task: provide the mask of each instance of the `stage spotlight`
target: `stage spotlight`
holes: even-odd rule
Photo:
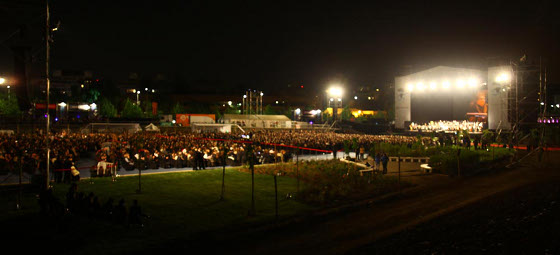
[[[407,89],[410,93],[411,92],[414,90],[414,86],[413,85],[409,83],[408,85],[407,83]]]
[[[478,82],[475,78],[471,78],[470,80],[469,78],[468,85],[471,87],[475,87],[478,83]]]
[[[466,83],[462,80],[457,80],[456,86],[458,87],[456,88],[463,88],[465,84]]]
[[[437,86],[435,82],[432,82],[429,84],[430,88],[430,89],[434,90],[438,87]]]
[[[424,89],[424,84],[420,82],[418,84],[417,82],[417,86],[416,84],[418,90],[421,91],[425,90]]]
[[[450,85],[449,81],[443,81],[442,85],[443,89],[448,89]]]
[[[510,81],[510,77],[509,73],[504,72],[500,74],[495,78],[496,82],[501,83],[506,83]]]

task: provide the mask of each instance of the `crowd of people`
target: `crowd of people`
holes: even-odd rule
[[[412,122],[409,126],[410,131],[434,132],[447,131],[461,131],[466,130],[472,133],[478,133],[482,132],[483,128],[483,122],[472,122],[464,120],[462,121],[445,121],[439,120],[441,121],[429,121],[431,122],[421,124]]]
[[[138,225],[142,226],[144,219],[150,217],[142,212],[137,200],[134,200],[131,206],[127,208],[124,199],[120,199],[116,206],[112,198],[108,198],[106,202],[102,204],[98,197],[92,191],[87,195],[83,192],[79,192],[77,183],[72,183],[66,195],[66,199],[65,203],[61,202],[58,198],[54,196],[51,189],[42,190],[39,196],[40,213],[46,216],[58,218],[68,215],[83,217],[87,217],[93,219],[104,220],[118,224],[131,225]]]
[[[224,133],[182,133],[160,134],[141,132],[133,134],[121,133],[98,134],[58,133],[49,135],[50,147],[50,159],[49,166],[55,181],[70,183],[79,179],[79,172],[76,168],[76,162],[82,158],[94,157],[98,163],[90,169],[94,175],[101,176],[114,175],[114,169],[131,170],[135,169],[182,168],[186,167],[198,170],[213,166],[232,165],[241,165],[247,163],[249,150],[254,152],[256,164],[290,161],[298,153],[316,153],[302,149],[298,151],[295,146],[320,150],[326,153],[343,150],[345,141],[356,141],[360,147],[369,148],[378,143],[411,144],[419,139],[412,136],[343,134],[338,133],[295,130],[272,131],[268,130],[251,130],[243,139],[240,134]],[[34,133],[0,135],[0,172],[13,172],[21,170],[35,176],[43,174],[46,168],[46,137],[38,131]]]

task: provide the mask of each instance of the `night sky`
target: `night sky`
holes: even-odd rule
[[[199,1],[55,1],[51,2],[53,24],[60,19],[62,28],[55,35],[52,55],[54,69],[92,70],[98,75],[115,79],[125,79],[131,71],[147,76],[162,73],[169,77],[181,76],[188,80],[216,80],[234,84],[247,84],[257,88],[295,84],[319,88],[325,87],[331,82],[340,82],[348,86],[381,85],[402,73],[440,65],[484,68],[489,58],[518,59],[526,53],[530,60],[538,61],[543,56],[550,70],[549,79],[553,82],[559,82],[560,28],[559,9],[550,1],[480,1],[430,1],[373,3],[353,4],[344,1],[327,4],[323,1],[300,2]],[[34,43],[37,65],[44,57],[41,48],[44,5],[42,1],[4,1],[0,4],[1,40],[0,59],[1,74],[11,73],[13,58],[6,39],[23,24],[29,27],[29,36]]]

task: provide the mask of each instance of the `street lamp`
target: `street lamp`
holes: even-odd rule
[[[296,116],[297,116],[301,113],[301,109],[299,108],[298,108],[294,110],[294,120],[296,120]]]
[[[141,92],[140,91],[139,89],[138,91],[136,91],[137,96],[137,100],[136,104],[139,105],[139,96]]]

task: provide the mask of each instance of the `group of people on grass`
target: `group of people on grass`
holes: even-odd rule
[[[45,189],[40,192],[39,196],[39,200],[40,211],[42,215],[58,218],[69,216],[86,217],[92,219],[104,220],[118,224],[129,225],[138,225],[142,226],[144,219],[149,217],[142,212],[137,200],[134,200],[132,205],[127,208],[124,199],[120,199],[115,206],[113,198],[108,198],[106,202],[101,204],[98,196],[91,192],[87,195],[83,192],[78,192],[78,185],[72,182],[66,195],[66,200],[64,204],[54,195],[52,189]]]

